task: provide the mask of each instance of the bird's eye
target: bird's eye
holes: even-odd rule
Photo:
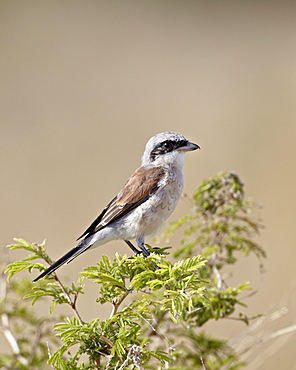
[[[167,141],[163,143],[163,146],[166,150],[167,151],[173,150],[173,146],[172,142],[168,141]]]
[[[166,140],[168,141],[165,141],[160,144],[153,149],[150,155],[151,160],[154,161],[157,155],[163,155],[172,151],[175,149],[175,143],[170,140]]]

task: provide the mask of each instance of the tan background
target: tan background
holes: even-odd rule
[[[295,324],[295,167],[296,111],[295,104],[296,80],[296,1],[76,1],[72,0],[24,1],[0,1],[1,83],[0,135],[1,167],[1,245],[11,244],[13,236],[40,243],[46,237],[48,250],[55,259],[75,244],[75,240],[119,189],[139,163],[146,141],[156,133],[169,130],[178,131],[202,147],[202,151],[191,153],[185,163],[185,192],[191,194],[202,180],[222,169],[236,171],[246,184],[246,194],[264,205],[261,215],[266,226],[258,240],[268,253],[265,274],[260,274],[256,258],[250,257],[238,265],[229,281],[235,285],[248,279],[258,293],[247,300],[249,314],[263,313],[267,315],[286,306],[285,314],[273,323],[266,324],[258,336]],[[255,360],[248,369],[296,369],[295,336],[286,335],[260,346],[249,360]],[[116,250],[129,254],[128,248],[121,242],[114,242],[86,254],[61,270],[60,274],[74,279],[83,267],[98,260],[103,252],[113,256]],[[101,314],[91,300],[97,292],[93,285],[88,283],[86,301],[79,303],[82,316],[86,321]],[[243,324],[226,320],[224,326],[209,325],[207,329],[231,339],[246,328]],[[189,211],[185,202],[180,202],[171,220]]]

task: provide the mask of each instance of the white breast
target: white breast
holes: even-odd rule
[[[132,212],[125,217],[124,227],[126,232],[130,238],[137,238],[141,236],[152,235],[162,226],[165,220],[169,217],[176,207],[182,192],[183,186],[183,173],[179,170],[175,169],[167,171],[167,174],[159,184],[159,188],[154,195],[145,202],[132,211]]]

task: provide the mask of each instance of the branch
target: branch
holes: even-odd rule
[[[209,265],[212,267],[212,270],[217,280],[217,287],[220,291],[222,288],[223,284],[225,284],[224,280],[221,275],[216,265],[216,253],[213,253],[211,257],[211,261]]]
[[[283,335],[296,331],[296,325],[293,325],[282,329],[280,329],[274,332],[263,337],[260,341],[261,342],[266,342],[270,340],[280,336]]]
[[[74,301],[71,298],[69,294],[64,286],[56,274],[53,274],[54,278],[58,283],[63,291],[67,299],[70,306],[74,312],[79,321],[79,322],[82,326],[84,323],[84,322],[81,317],[76,307],[76,305],[77,295]]]
[[[163,320],[164,319],[166,314],[167,314],[167,310],[164,310],[158,318],[154,320],[153,324],[148,323],[151,328],[150,332],[147,333],[148,338],[149,337],[155,335],[159,335],[157,336],[162,337],[164,336],[160,333],[158,333],[158,329],[160,324]]]
[[[6,313],[2,313],[1,315],[1,319],[3,334],[5,337],[17,359],[22,365],[27,366],[28,364],[28,360],[24,357],[21,354],[21,353],[17,340],[14,336],[10,328],[9,319],[7,314]],[[4,303],[7,293],[7,282],[5,277],[4,270],[5,269],[1,268],[1,276],[0,299],[0,303]],[[5,260],[7,259],[7,252],[5,248],[4,250]]]
[[[118,370],[122,370],[128,365],[129,361],[132,361],[134,366],[138,369],[143,369],[141,365],[142,361],[141,357],[141,353],[142,347],[138,346],[135,344],[129,344],[128,347],[129,350],[127,356],[126,360],[124,361]]]
[[[112,318],[117,312],[120,305],[127,296],[128,296],[129,292],[128,290],[121,298],[113,301],[113,305],[111,313],[109,318]]]

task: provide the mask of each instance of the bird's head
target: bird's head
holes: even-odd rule
[[[201,148],[198,145],[188,141],[183,135],[173,132],[165,132],[154,135],[147,143],[142,159],[142,166],[149,167],[153,166],[154,167],[161,166],[165,167],[173,165],[178,167],[182,167],[184,162],[185,157],[188,152]]]

